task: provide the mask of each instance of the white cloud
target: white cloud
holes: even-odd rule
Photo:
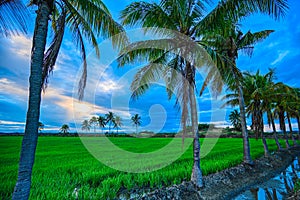
[[[25,125],[25,122],[10,121],[0,120],[0,125]]]
[[[273,65],[274,65],[280,62],[288,55],[290,51],[287,50],[287,51],[280,52],[277,59],[270,64]]]
[[[8,47],[11,52],[13,52],[14,55],[18,55],[21,57],[31,58],[30,57],[32,43],[31,38],[26,37],[22,35],[19,36],[12,36],[10,40],[8,40]]]
[[[270,128],[269,125],[264,125],[264,131],[267,132],[273,132],[272,125]],[[293,131],[299,130],[298,129],[298,124],[296,123],[292,123],[292,127]],[[279,124],[277,123],[275,124],[276,130],[277,132],[281,131],[280,128]],[[287,123],[286,126],[286,130],[289,131],[289,127]]]
[[[7,79],[8,78],[0,78],[0,93],[5,94],[5,95],[13,97],[13,99],[20,101],[27,101],[28,91],[27,87],[25,87]]]

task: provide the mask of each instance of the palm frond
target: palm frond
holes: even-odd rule
[[[176,30],[176,27],[175,22],[158,4],[154,3],[149,3],[141,1],[142,2],[135,2],[126,7],[121,13],[121,24],[126,25],[132,26],[140,24],[143,27],[159,27],[169,29]]]
[[[55,21],[55,34],[53,39],[49,47],[44,55],[43,66],[43,76],[42,74],[43,80],[43,90],[45,91],[46,87],[47,89],[48,80],[50,73],[54,70],[54,66],[56,62],[62,42],[65,28],[66,10],[64,9],[62,9],[60,16]]]
[[[30,15],[27,9],[22,0],[1,0],[0,3],[0,35],[5,36],[24,34],[27,34],[27,23],[30,19]]]
[[[76,16],[80,15],[82,19],[84,19],[89,24],[90,28],[96,32],[100,37],[107,38],[111,37],[113,46],[116,48],[121,48],[127,45],[129,41],[126,34],[119,34],[124,32],[123,27],[114,20],[108,10],[105,6],[101,1],[91,0],[82,0],[67,2],[69,1],[64,0],[65,3],[68,4],[68,7],[73,7],[77,12]],[[83,32],[87,36],[91,36],[87,32]],[[83,20],[79,20],[82,22]]]
[[[164,66],[159,64],[153,63],[151,63],[143,67],[136,73],[132,82],[131,86],[132,96],[131,94],[132,99],[137,99],[140,95],[144,94],[147,89],[149,88],[152,83],[157,81],[161,79],[162,77],[163,71]]]

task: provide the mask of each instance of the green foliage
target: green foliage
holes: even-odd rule
[[[232,126],[233,124],[234,129],[238,131],[241,131],[242,126],[241,123],[240,113],[236,110],[235,110],[231,112],[229,116],[229,121],[230,119]]]
[[[191,170],[193,161],[192,156],[192,146],[177,160],[170,165],[162,169],[147,173],[141,173],[137,174],[121,172],[110,168],[101,163],[92,156],[83,145],[79,137],[40,137],[37,147],[35,165],[33,171],[32,182],[31,199],[75,199],[74,193],[74,189],[78,188],[78,195],[79,199],[111,199],[115,197],[120,188],[133,189],[139,187],[145,187],[156,188],[167,185],[177,184],[185,180],[189,180],[191,175]],[[11,199],[11,195],[17,178],[17,170],[22,137],[2,136],[0,142],[0,179],[1,183],[0,192],[1,199]],[[216,145],[210,153],[202,159],[201,165],[204,175],[210,174],[241,163],[243,158],[242,149],[242,139],[219,139]],[[173,138],[109,138],[114,144],[124,149],[132,152],[141,153],[151,152],[161,148],[168,144]],[[261,141],[250,140],[253,158],[257,158],[263,155],[263,149]],[[267,140],[270,150],[276,150],[276,143],[272,140]],[[176,139],[181,140],[181,138],[174,138]],[[89,138],[92,140],[97,138]]]
[[[300,190],[300,179],[297,179],[297,180],[294,187],[294,191],[296,192]]]

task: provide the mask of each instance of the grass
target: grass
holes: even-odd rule
[[[192,147],[190,146],[181,157],[170,165],[156,171],[145,173],[129,173],[120,171],[107,167],[92,156],[81,142],[80,138],[74,137],[40,137],[38,143],[34,168],[33,172],[32,187],[30,199],[75,199],[74,189],[79,188],[78,193],[79,199],[113,199],[121,188],[125,188],[130,189],[138,187],[147,187],[154,188],[166,185],[177,184],[185,180],[189,180],[191,175],[192,159]],[[17,178],[17,174],[19,155],[22,137],[4,136],[0,138],[0,182],[1,180],[0,195],[1,199],[10,199]],[[220,138],[214,147],[205,157],[201,159],[201,166],[204,175],[216,172],[236,165],[242,162],[242,139]],[[129,151],[139,153],[153,152],[163,147],[171,142],[172,138],[110,138],[111,142],[123,149]],[[263,155],[263,148],[260,140],[250,139],[252,159],[254,159]],[[267,140],[270,151],[276,150],[276,143],[272,140]],[[99,138],[92,137],[88,139],[98,142]],[[204,139],[208,142],[213,141],[213,139]],[[281,141],[283,146],[285,142]],[[176,140],[181,141],[178,137]]]

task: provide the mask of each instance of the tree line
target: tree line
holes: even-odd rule
[[[279,127],[283,134],[284,135],[286,148],[291,146],[289,143],[286,128],[286,119],[290,132],[290,138],[293,142],[293,145],[297,145],[297,143],[293,133],[291,118],[295,118],[298,125],[298,134],[297,138],[300,139],[300,101],[299,103],[300,95],[300,89],[289,86],[282,82],[277,82],[276,79],[275,69],[269,69],[268,73],[262,75],[258,69],[256,73],[252,74],[248,72],[243,73],[242,81],[241,80],[245,103],[246,113],[251,120],[251,129],[254,131],[256,138],[260,137],[263,143],[265,155],[269,155],[268,146],[264,134],[264,115],[266,116],[268,125],[273,128],[274,138],[278,148],[280,151],[282,148],[278,140],[275,119],[278,119],[279,123]],[[233,125],[237,130],[241,130],[241,126],[239,113],[236,109],[228,116]],[[234,92],[228,94],[224,97],[227,101],[224,105],[237,106],[238,104],[238,94]]]
[[[111,130],[111,128],[115,128],[117,132],[117,135],[119,129],[123,124],[123,120],[120,116],[116,115],[112,112],[109,112],[103,116],[94,116],[92,117],[88,120],[84,120],[81,125],[81,129],[86,131],[90,131],[92,127],[94,131],[95,134],[96,132],[96,128],[99,127],[102,129],[102,134],[104,133],[104,129],[108,124],[108,133],[112,133]],[[136,134],[138,134],[138,127],[142,124],[141,117],[139,114],[134,114],[131,118],[132,123],[136,128]]]

